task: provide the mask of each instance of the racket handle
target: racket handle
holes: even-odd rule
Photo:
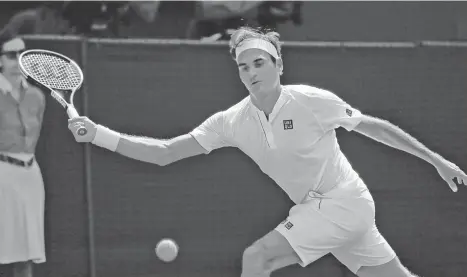
[[[67,112],[68,115],[70,119],[76,118],[80,116],[79,115],[77,111],[72,105],[68,105]],[[82,127],[78,129],[77,132],[78,135],[83,136],[87,134],[87,129],[84,127]]]
[[[77,134],[80,136],[83,136],[87,134],[87,129],[84,127],[82,127],[77,130]]]
[[[73,106],[69,105],[68,105],[67,109],[67,113],[70,119],[76,118],[80,116],[79,115],[77,111]]]

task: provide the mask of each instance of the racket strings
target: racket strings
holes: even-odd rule
[[[24,56],[22,62],[25,70],[36,80],[52,88],[66,90],[73,89],[79,87],[82,81],[82,76],[79,69],[74,66],[74,65],[63,59],[58,57],[42,53],[34,53],[29,55]]]

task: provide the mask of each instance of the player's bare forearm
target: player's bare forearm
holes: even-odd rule
[[[126,135],[122,134],[117,147],[116,152],[127,157],[141,161],[155,164],[163,166],[172,162],[168,160],[168,142],[164,140],[142,137]]]
[[[122,134],[116,150],[120,154],[133,159],[164,166],[185,158],[205,153],[205,151],[192,136],[188,134],[179,136],[168,140],[159,139],[126,135]]]
[[[208,153],[191,134],[186,134],[166,140],[139,136],[133,136],[120,133],[112,130],[104,126],[96,124],[87,117],[82,116],[69,119],[68,126],[73,135],[78,142],[86,143],[90,142],[95,145],[118,153],[124,156],[137,160],[162,166],[167,165],[176,161],[196,155]],[[77,132],[83,128],[88,131],[83,134]]]
[[[385,120],[369,116],[364,116],[363,120],[359,124],[354,130],[377,141],[397,149],[407,152],[424,160],[435,166],[435,163],[438,159],[439,155],[429,149],[413,137],[395,125]]]

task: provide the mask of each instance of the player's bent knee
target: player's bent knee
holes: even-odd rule
[[[269,276],[269,273],[274,270],[291,264],[293,262],[287,257],[294,257],[293,261],[295,264],[298,257],[289,243],[277,230],[272,231],[249,247],[244,251],[242,259],[242,277],[259,276]]]
[[[266,272],[266,266],[265,251],[264,246],[260,243],[256,243],[245,249],[242,259],[242,276],[247,276],[251,275],[252,276],[261,274]]]
[[[418,277],[418,276],[410,272],[400,261],[398,257],[396,257],[389,262],[381,265],[375,266],[364,266],[359,269],[356,275],[360,277]]]

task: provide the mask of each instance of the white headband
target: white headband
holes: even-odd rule
[[[240,54],[246,50],[251,49],[259,49],[265,51],[275,58],[275,59],[279,59],[279,56],[277,51],[273,44],[265,40],[256,38],[252,38],[254,39],[248,39],[244,41],[236,48],[235,52],[237,61]]]

